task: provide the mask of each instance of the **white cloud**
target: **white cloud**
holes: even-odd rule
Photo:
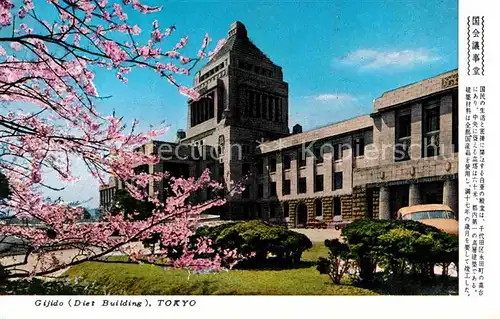
[[[358,99],[354,96],[349,94],[336,94],[327,93],[323,94],[320,94],[316,96],[312,97],[317,101],[324,102],[337,102],[355,101]]]
[[[395,51],[383,51],[371,49],[360,49],[349,53],[345,56],[337,60],[340,62],[347,65],[354,65],[358,66],[363,70],[378,69],[388,67],[409,67],[421,64],[429,64],[438,61],[442,58],[432,50],[422,48],[418,49],[410,49]]]

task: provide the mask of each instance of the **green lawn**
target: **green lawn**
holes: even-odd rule
[[[332,285],[327,275],[320,275],[312,263],[317,260],[318,256],[326,256],[326,250],[322,244],[316,244],[308,251],[304,252],[302,259],[304,263],[302,268],[282,270],[236,270],[214,274],[192,275],[188,278],[187,270],[165,270],[159,266],[89,262],[71,268],[66,274],[72,278],[77,276],[86,280],[96,282],[105,287],[107,293],[116,294],[145,295],[170,295],[174,294],[189,295],[211,294],[216,295],[376,295],[372,291],[347,285]]]

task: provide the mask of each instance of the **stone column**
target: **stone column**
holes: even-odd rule
[[[411,131],[410,156],[411,160],[417,160],[421,158],[422,152],[422,103],[417,103],[412,105],[411,114]]]
[[[386,219],[391,219],[390,204],[390,192],[388,187],[382,186],[384,187],[380,187],[379,194],[379,219],[383,219],[388,220]]]
[[[420,193],[419,184],[415,184],[417,183],[413,184],[410,184],[409,189],[409,205],[416,205],[420,204]]]
[[[444,182],[443,193],[443,204],[448,205],[455,213],[455,215],[458,215],[458,204],[457,181],[455,180],[447,180]]]

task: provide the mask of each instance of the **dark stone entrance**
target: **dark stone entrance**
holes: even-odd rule
[[[396,185],[398,186],[394,186],[390,187],[390,206],[389,204],[392,219],[395,219],[397,211],[401,208],[409,205],[409,185]]]
[[[442,204],[443,202],[443,186],[444,186],[443,182],[433,182],[429,183],[422,183],[420,186],[420,190],[421,204]]]
[[[307,208],[306,204],[302,203],[300,203],[299,205],[298,203],[296,210],[297,214],[296,225],[298,227],[305,227],[305,226],[307,223]]]

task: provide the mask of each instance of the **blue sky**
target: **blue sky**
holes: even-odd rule
[[[383,92],[457,68],[458,33],[457,26],[458,11],[457,0],[359,1],[304,1],[297,3],[290,1],[191,1],[159,1],[166,6],[161,13],[151,16],[129,14],[130,20],[139,21],[144,32],[149,33],[152,19],[157,18],[162,29],[174,24],[178,27],[173,40],[188,34],[190,40],[188,53],[196,54],[204,34],[208,32],[215,41],[226,36],[230,24],[237,20],[245,24],[252,41],[277,64],[283,68],[284,78],[289,84],[289,127],[299,122],[306,130],[371,112],[373,99],[380,96]],[[165,121],[172,126],[164,139],[173,140],[177,129],[184,129],[186,125],[187,107],[186,98],[178,94],[175,88],[152,73],[141,70],[130,75],[128,84],[121,84],[112,72],[98,72],[96,82],[100,95],[112,97],[99,103],[100,113],[108,113],[114,109],[130,123],[133,119],[139,119],[143,128]],[[60,195],[69,201],[92,197],[89,207],[98,206],[98,186],[96,181],[82,176],[82,181],[70,187]],[[192,77],[178,78],[186,85],[192,85]],[[149,4],[154,1],[142,1]]]
[[[299,4],[289,1],[167,1],[163,11],[156,16],[163,28],[175,23],[177,27],[176,36],[190,35],[189,51],[195,53],[204,34],[208,32],[215,41],[226,36],[228,29],[232,22],[239,20],[246,25],[250,39],[277,64],[283,67],[285,81],[289,82],[290,106],[290,127],[298,122],[308,129],[371,112],[372,100],[386,91],[456,68],[458,64],[457,57],[458,36],[457,25],[457,0],[431,1],[380,1],[304,1]],[[177,129],[185,128],[187,112],[186,99],[165,81],[147,72],[137,72],[130,76],[130,82],[125,85],[117,82],[112,74],[99,76],[97,82],[101,95],[113,95],[101,105],[108,110],[115,109],[127,118],[138,118],[143,125],[156,124],[164,120],[172,128],[165,138],[173,140]],[[183,77],[182,82],[188,85],[192,84],[192,77]],[[137,17],[142,21],[149,24],[151,17]],[[146,24],[144,31],[149,29]]]

